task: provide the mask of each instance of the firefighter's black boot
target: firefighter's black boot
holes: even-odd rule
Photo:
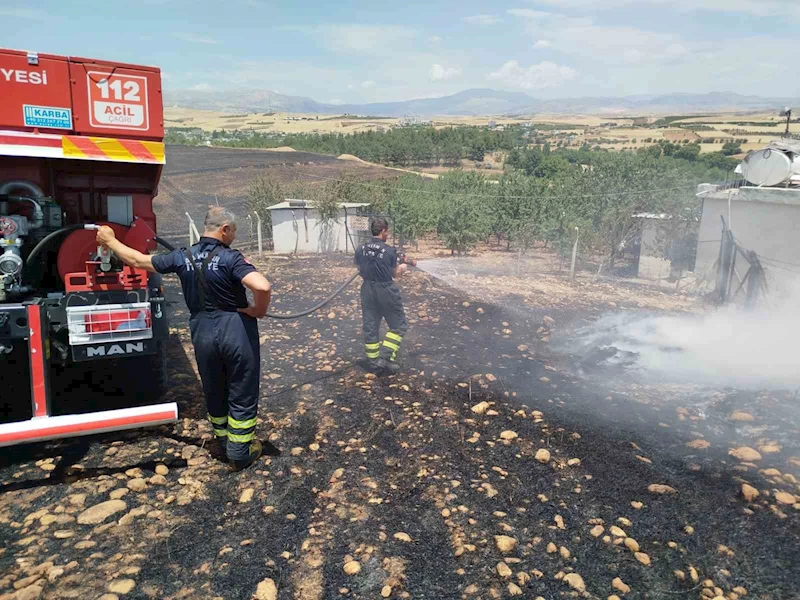
[[[380,364],[380,370],[381,374],[386,375],[394,375],[398,374],[401,370],[400,365],[395,362],[391,360],[381,359],[377,359]]]
[[[221,462],[228,463],[229,459],[226,453],[226,449],[227,439],[223,437],[216,437],[209,441],[207,447],[211,457]]]
[[[253,440],[250,444],[249,456],[245,459],[232,461],[233,469],[236,471],[240,471],[252,465],[262,454],[262,446],[261,442],[257,440]]]

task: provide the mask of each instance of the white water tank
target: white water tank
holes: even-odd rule
[[[769,147],[750,152],[740,165],[742,175],[749,183],[759,186],[775,186],[793,179],[800,179],[800,143],[783,140],[770,143]]]

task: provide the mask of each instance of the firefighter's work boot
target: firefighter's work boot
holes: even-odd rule
[[[367,359],[364,364],[367,371],[376,374],[380,372],[383,368],[383,361],[380,359]]]
[[[380,359],[383,363],[382,368],[382,373],[385,375],[394,375],[398,374],[401,370],[400,365],[393,361]]]
[[[221,437],[214,437],[207,445],[208,450],[212,458],[221,462],[226,463],[230,462],[230,460],[227,456],[226,452],[227,438]]]
[[[262,446],[261,442],[257,440],[253,440],[250,444],[249,456],[245,459],[232,461],[233,469],[236,471],[240,471],[252,465],[262,454]]]

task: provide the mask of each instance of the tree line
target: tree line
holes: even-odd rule
[[[350,134],[324,133],[277,135],[263,132],[214,130],[210,135],[210,141],[216,145],[246,148],[273,148],[288,146],[296,150],[335,155],[350,154],[367,161],[396,166],[458,165],[463,158],[482,162],[486,153],[526,146],[530,143],[538,141],[534,129],[518,126],[508,126],[501,130],[478,127],[453,127],[437,128],[429,126],[396,127],[386,131],[369,131]],[[195,133],[178,128],[169,128],[165,135],[165,143],[194,145],[204,143]]]
[[[529,250],[537,241],[566,254],[579,231],[582,252],[598,257],[600,261],[613,263],[620,250],[634,241],[644,222],[640,215],[660,216],[664,240],[695,227],[701,204],[695,194],[697,183],[722,180],[729,165],[666,153],[662,152],[546,151],[535,149],[511,152],[512,166],[497,180],[489,180],[480,173],[454,170],[433,181],[412,174],[366,182],[351,173],[323,185],[288,190],[270,176],[259,177],[250,189],[250,208],[268,219],[266,207],[290,196],[309,199],[335,217],[335,207],[340,202],[369,202],[372,212],[389,213],[395,235],[401,245],[409,244],[428,234],[435,234],[455,253],[467,253],[480,242],[492,239],[510,249]]]

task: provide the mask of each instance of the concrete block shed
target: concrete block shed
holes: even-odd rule
[[[716,274],[710,271],[719,256],[723,217],[730,228],[737,242],[742,246],[757,253],[763,265],[774,278],[797,277],[789,271],[800,273],[800,268],[792,265],[800,265],[800,187],[794,185],[782,187],[766,187],[746,186],[735,189],[727,189],[703,183],[698,190],[698,196],[703,200],[703,210],[698,238],[696,272],[713,280]]]
[[[638,250],[637,269],[637,276],[642,279],[655,280],[667,279],[680,276],[684,271],[693,271],[695,267],[694,258],[696,239],[696,223],[684,219],[680,221],[684,226],[682,230],[669,233],[669,225],[673,223],[673,216],[665,214],[642,213],[633,216],[641,220],[639,240],[634,245],[634,251]],[[667,227],[666,231],[661,229]]]
[[[272,220],[274,252],[278,254],[303,253],[344,253],[353,254],[356,247],[364,237],[364,230],[369,226],[366,218],[358,215],[359,210],[370,205],[365,203],[341,203],[339,214],[335,220],[326,224],[321,221],[319,211],[309,202],[305,200],[288,199],[282,203],[269,207]]]

